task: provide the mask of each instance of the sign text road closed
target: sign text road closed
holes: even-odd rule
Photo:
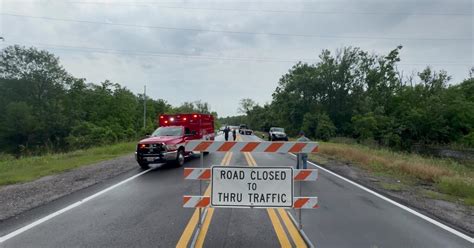
[[[263,208],[278,207],[284,207],[291,208],[293,204],[293,172],[291,167],[243,167],[221,166],[212,166],[211,195],[211,205],[214,207],[259,207]]]

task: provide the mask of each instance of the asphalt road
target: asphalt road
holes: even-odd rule
[[[44,206],[32,210],[16,218],[0,223],[0,239],[18,229],[26,226],[32,228],[27,228],[1,243],[0,247],[166,247],[197,245],[207,247],[257,247],[304,246],[302,237],[290,220],[291,216],[297,217],[296,212],[271,209],[209,209],[204,216],[202,228],[197,232],[197,210],[182,208],[182,195],[199,195],[199,181],[183,181],[183,168],[158,167],[128,181],[82,203],[37,225],[28,225],[41,218],[78,202],[85,198],[141,172],[137,165],[137,170],[95,186],[82,190]],[[303,182],[302,187],[303,195],[319,197],[320,208],[315,210],[306,210],[302,211],[303,229],[315,247],[473,247],[472,243],[453,234],[394,205],[324,171],[320,171],[319,179],[315,182]],[[215,164],[229,165],[290,166],[296,163],[291,155],[257,153],[251,154],[229,153],[215,153],[204,157],[204,164],[208,166]],[[187,160],[186,167],[199,167],[199,158]],[[257,140],[256,136],[242,136],[242,140]],[[203,182],[203,190],[207,190],[207,184]]]

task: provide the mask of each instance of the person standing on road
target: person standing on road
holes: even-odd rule
[[[236,139],[236,131],[234,128],[232,131],[233,139],[234,142]]]
[[[297,163],[296,168],[299,169],[300,169],[300,162],[302,165],[302,169],[307,169],[307,164],[308,154],[306,153],[298,153],[297,158]],[[306,137],[304,132],[302,131],[299,132],[299,137],[297,140],[297,142],[307,142],[312,141]]]
[[[230,130],[228,126],[226,126],[224,130],[223,129],[224,133],[225,141],[228,141],[229,133]]]

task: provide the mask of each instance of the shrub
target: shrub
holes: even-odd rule
[[[111,128],[107,127],[100,127],[94,124],[87,122],[83,122],[73,127],[71,133],[66,139],[66,141],[71,148],[85,148],[99,145],[109,143],[114,143],[118,141],[117,133],[116,135]]]
[[[303,124],[302,128],[305,132],[307,136],[325,141],[327,141],[335,135],[336,128],[331,120],[327,114],[323,113],[322,114],[316,113],[305,113],[303,120]]]
[[[471,131],[471,132],[463,137],[462,142],[465,145],[469,147],[474,147],[474,131]]]

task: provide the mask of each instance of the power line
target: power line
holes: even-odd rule
[[[113,54],[118,54],[135,56],[154,57],[176,58],[197,59],[213,60],[234,61],[244,61],[267,62],[284,62],[284,63],[301,61],[303,59],[289,59],[269,58],[247,57],[234,57],[212,56],[198,55],[178,53],[154,52],[132,51],[130,50],[102,48],[96,47],[88,47],[74,46],[53,44],[37,43],[33,43],[25,42],[25,43],[36,47],[45,48],[51,48],[61,50],[71,51],[86,52],[96,53]],[[4,42],[12,45],[18,43]],[[305,59],[309,61],[313,59]]]
[[[472,38],[433,38],[435,37],[427,38],[401,37],[368,36],[347,36],[331,35],[309,34],[294,34],[286,33],[264,32],[237,31],[227,30],[202,29],[198,28],[186,28],[162,26],[156,26],[121,23],[102,22],[96,21],[82,20],[40,16],[36,16],[17,14],[0,12],[0,15],[5,16],[38,19],[53,21],[69,22],[90,24],[94,24],[116,26],[134,28],[142,28],[155,29],[179,31],[201,32],[222,33],[236,35],[265,35],[269,36],[292,37],[314,38],[333,39],[368,39],[372,40],[376,39],[383,40],[405,40],[428,41],[472,41]]]
[[[242,12],[269,13],[307,14],[330,15],[399,15],[422,16],[473,16],[469,13],[439,13],[405,12],[377,12],[365,11],[361,12],[347,11],[327,11],[305,10],[289,10],[255,9],[247,9],[225,8],[194,7],[182,6],[176,6],[162,5],[162,2],[91,2],[71,1],[70,4],[80,4],[103,5],[114,5],[137,6],[148,6],[153,5],[157,7],[171,9],[197,10],[212,11],[219,11]]]
[[[118,49],[114,49],[95,47],[71,46],[67,45],[23,42],[26,44],[40,48],[48,48],[65,51],[91,53],[112,54],[136,56],[143,57],[152,57],[175,58],[206,60],[236,61],[247,62],[264,62],[287,63],[295,63],[301,61],[301,62],[312,63],[316,60],[312,58],[292,58],[252,57],[231,57],[217,56],[197,55],[178,53],[155,52],[137,51]],[[470,66],[469,62],[464,63],[444,61],[446,62],[438,62],[426,63],[422,62],[404,63],[397,63],[397,65],[437,65],[460,66]],[[12,45],[18,43],[8,42],[4,42]]]

